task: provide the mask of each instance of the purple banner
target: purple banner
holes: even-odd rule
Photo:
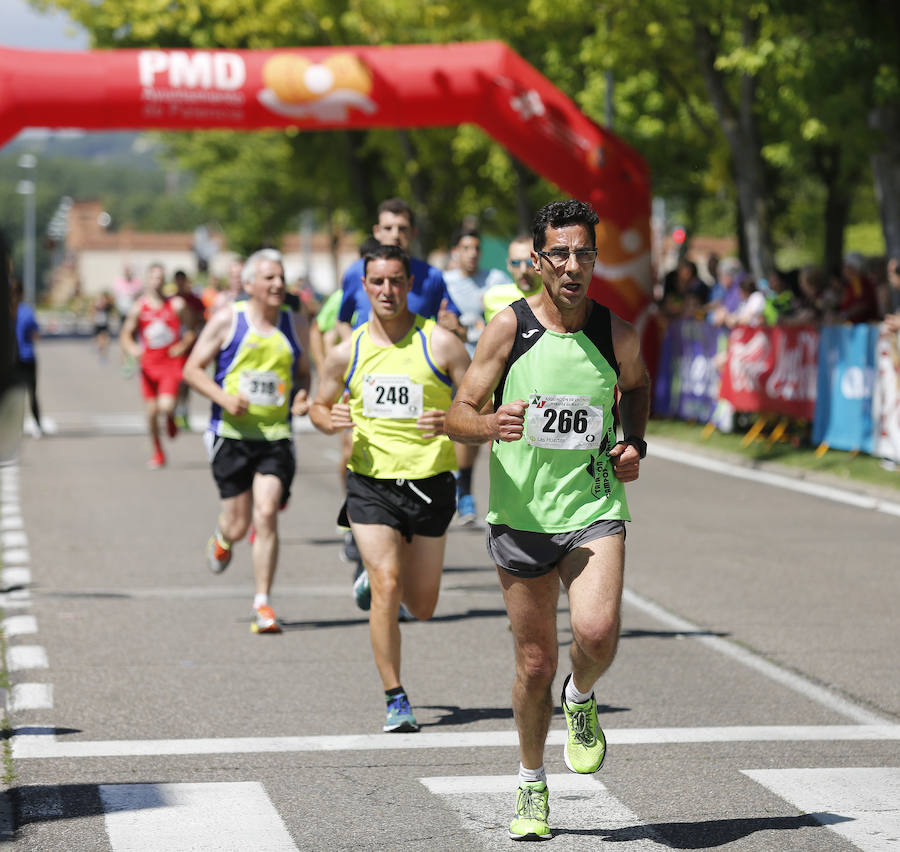
[[[719,386],[719,369],[716,356],[727,346],[727,331],[696,321],[675,320],[668,325],[662,346],[654,396],[654,413],[660,416],[703,422],[710,420],[718,402]]]

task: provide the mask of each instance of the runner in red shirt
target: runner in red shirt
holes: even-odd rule
[[[155,263],[148,268],[143,293],[130,310],[123,324],[119,338],[122,349],[140,361],[141,392],[146,404],[146,411],[153,452],[148,464],[151,469],[161,468],[165,463],[165,455],[162,448],[159,415],[165,415],[169,437],[175,437],[177,430],[173,416],[176,395],[181,378],[184,357],[196,338],[196,323],[183,298],[177,295],[167,300],[163,297],[164,271],[161,264]]]

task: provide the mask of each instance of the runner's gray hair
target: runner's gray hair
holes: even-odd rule
[[[264,261],[272,261],[284,266],[283,256],[278,250],[270,248],[265,248],[252,253],[244,264],[241,276],[242,285],[250,283],[254,280],[258,270],[258,266]]]

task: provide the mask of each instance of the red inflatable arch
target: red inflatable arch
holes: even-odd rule
[[[641,157],[621,140],[586,117],[569,98],[501,41],[442,45],[316,48],[247,51],[146,49],[79,52],[42,52],[0,48],[0,146],[26,127],[82,128],[111,130],[232,128],[246,130],[292,126],[302,129],[446,126],[469,122],[481,127],[520,160],[571,196],[590,202],[602,220],[598,230],[599,260],[592,293],[622,316],[636,321],[648,304],[650,281],[650,191],[647,167]]]

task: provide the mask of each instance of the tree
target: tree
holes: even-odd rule
[[[840,257],[852,199],[871,162],[890,244],[900,244],[900,136],[891,130],[900,122],[897,21],[892,0],[863,0],[862,13],[842,0],[697,0],[688,7],[661,0],[569,0],[564,17],[552,0],[511,0],[503,4],[485,4],[480,0],[417,4],[396,0],[307,0],[300,9],[291,0],[261,0],[250,13],[222,0],[171,3],[166,0],[34,0],[65,9],[91,32],[97,46],[227,47],[242,48],[359,44],[421,43],[500,38],[572,96],[586,114],[602,124],[611,111],[617,132],[649,160],[656,194],[678,200],[690,230],[731,202],[734,211],[726,222],[738,230],[743,256],[757,277],[771,273],[777,238],[808,219],[797,214],[801,204],[821,204],[821,221],[814,226],[829,261]],[[241,245],[264,240],[308,205],[327,208],[329,216],[368,231],[377,202],[388,195],[408,196],[419,214],[426,249],[440,243],[463,216],[494,211],[486,221],[507,234],[530,220],[530,211],[557,193],[474,127],[427,130],[334,132],[317,140],[315,134],[222,135],[198,134],[169,141],[175,159],[198,174],[193,199],[214,214]],[[239,187],[238,183],[260,186],[261,193]],[[254,197],[262,199],[255,210],[245,211]]]

